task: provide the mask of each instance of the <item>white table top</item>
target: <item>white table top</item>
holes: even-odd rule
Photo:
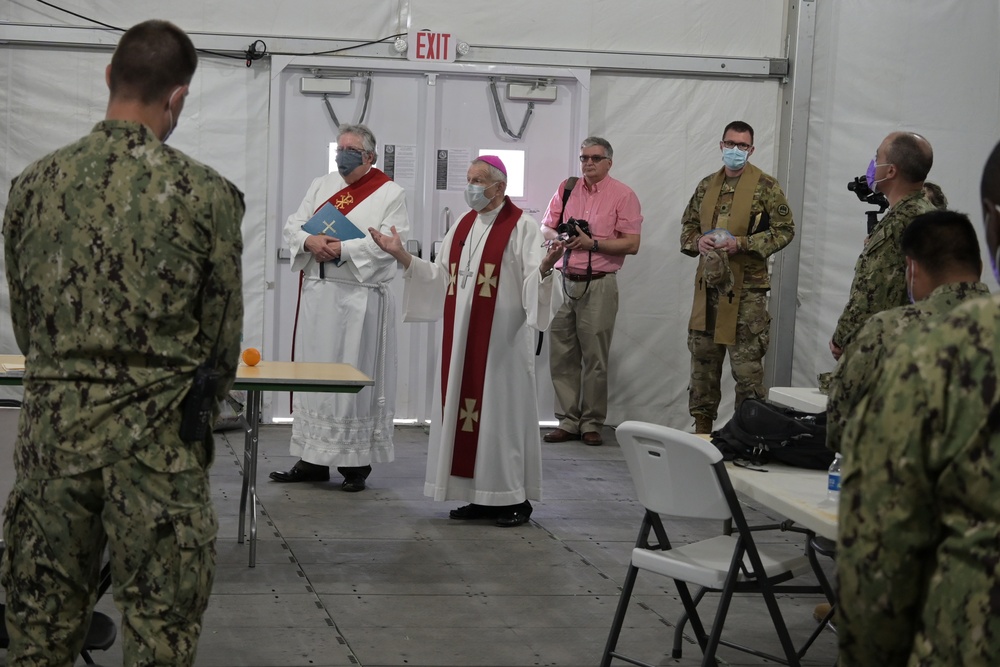
[[[818,388],[780,387],[770,387],[768,394],[769,402],[782,406],[796,409],[804,412],[817,413],[825,411],[827,406],[827,396],[821,393]]]
[[[764,472],[727,463],[729,476],[735,489],[772,510],[821,536],[837,540],[837,505],[827,499],[827,473],[777,464],[770,464],[760,467]]]

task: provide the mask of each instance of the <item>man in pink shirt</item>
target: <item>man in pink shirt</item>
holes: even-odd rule
[[[607,414],[607,378],[608,358],[618,305],[616,273],[622,266],[626,255],[636,254],[639,248],[642,218],[639,201],[632,189],[608,175],[613,163],[613,149],[609,142],[599,137],[589,137],[582,142],[580,159],[583,178],[577,180],[563,208],[563,197],[567,182],[563,181],[552,198],[542,221],[542,233],[548,239],[565,238],[566,253],[556,266],[563,274],[567,298],[550,326],[550,370],[556,397],[559,427],[544,436],[545,442],[562,442],[580,439],[587,445],[602,445],[602,430]]]

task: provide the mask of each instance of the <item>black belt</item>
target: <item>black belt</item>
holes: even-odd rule
[[[576,282],[586,282],[588,278],[587,274],[575,274],[566,272],[568,273],[562,273],[565,279]],[[614,275],[615,272],[593,272],[589,277],[590,280],[594,280],[599,279],[607,275]]]

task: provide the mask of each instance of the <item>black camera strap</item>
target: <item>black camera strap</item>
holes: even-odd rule
[[[562,206],[557,224],[557,228],[562,226],[564,219],[565,209],[569,198],[578,180],[578,177],[570,177],[565,181],[562,199]],[[588,255],[588,262],[584,292],[578,296],[571,296],[566,287],[566,279],[563,280],[563,291],[565,295],[572,300],[577,300],[583,297],[589,289],[592,273],[592,251]],[[564,276],[568,273],[568,269],[572,250],[567,249],[564,255],[561,271]],[[535,354],[540,353],[541,345],[541,340],[539,340],[538,352]]]
[[[574,176],[575,177],[570,177],[565,181],[562,199],[562,205],[557,226],[561,225],[564,219],[565,209],[569,198],[579,178]]]
[[[588,261],[586,273],[585,287],[582,293],[578,296],[574,296],[570,294],[566,287],[567,280],[564,277],[563,284],[563,291],[565,296],[572,300],[578,300],[584,297],[589,290],[592,279],[592,250],[588,250]],[[568,268],[572,251],[567,249],[564,256],[564,262],[562,272],[564,276],[568,274]]]
[[[566,179],[564,186],[562,198],[562,205],[557,224],[557,228],[563,224],[566,206],[573,190],[579,178],[574,176]],[[538,339],[536,347],[536,356],[540,355],[542,350],[543,336],[543,332],[538,331]],[[564,256],[564,267],[568,265],[569,257],[569,251]],[[565,291],[565,281],[563,287],[564,293],[569,296]]]

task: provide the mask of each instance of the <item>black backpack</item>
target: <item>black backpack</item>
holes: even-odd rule
[[[820,470],[828,469],[836,454],[826,447],[826,413],[808,413],[785,407],[775,405],[756,399],[746,399],[737,409],[732,419],[720,429],[712,433],[712,441],[722,453],[725,460],[747,461],[755,466],[775,462],[797,467]]]

